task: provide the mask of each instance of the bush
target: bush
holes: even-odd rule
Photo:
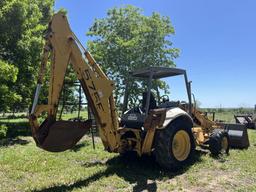
[[[5,124],[1,124],[3,125],[0,125],[0,139],[2,139],[6,137],[8,128],[7,127]]]

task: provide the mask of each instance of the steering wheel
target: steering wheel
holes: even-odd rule
[[[160,103],[164,103],[168,101],[169,101],[169,96],[167,95],[163,95],[158,99],[160,99]]]

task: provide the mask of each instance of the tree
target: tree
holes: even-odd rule
[[[21,100],[21,97],[14,92],[10,90],[8,85],[11,83],[13,83],[17,80],[18,68],[17,68],[13,65],[7,63],[1,60],[0,61],[0,111],[7,111],[9,108],[9,106],[14,105],[12,104]]]
[[[17,69],[18,67],[17,81],[9,81],[8,87],[10,91],[20,98],[20,99],[13,100],[12,106],[18,109],[26,107],[30,104],[33,96],[37,73],[40,61],[40,55],[43,45],[43,33],[46,28],[51,15],[54,12],[52,11],[54,0],[25,0],[21,1],[17,0],[2,0],[0,4],[0,59],[6,63],[12,63]]]
[[[124,100],[124,106],[132,103],[137,99],[139,94],[145,89],[145,82],[140,83],[139,81],[130,77],[129,72],[136,69],[149,66],[175,66],[173,59],[178,57],[179,51],[178,49],[172,47],[172,43],[169,36],[174,34],[174,29],[168,17],[162,17],[159,13],[154,13],[150,16],[146,16],[142,15],[142,10],[133,6],[128,5],[126,7],[110,9],[107,13],[107,17],[102,19],[96,19],[86,35],[92,36],[93,40],[88,42],[88,48],[93,54],[95,58],[109,77],[116,83],[115,96],[117,101],[117,105],[120,106],[122,98],[129,96],[129,100]],[[163,81],[157,81],[153,83],[155,90],[162,90],[167,91],[168,86]],[[125,89],[125,84],[129,88]]]

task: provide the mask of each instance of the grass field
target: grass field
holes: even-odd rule
[[[91,139],[87,135],[74,149],[61,153],[57,154],[46,152],[36,147],[32,138],[28,136],[20,136],[13,138],[6,139],[1,141],[0,152],[0,191],[32,191],[36,192],[59,191],[158,191],[256,191],[256,164],[255,160],[256,154],[256,130],[249,130],[250,141],[251,145],[248,150],[231,150],[230,155],[219,158],[213,158],[207,151],[197,150],[192,164],[177,172],[168,172],[162,169],[155,163],[153,159],[148,157],[127,159],[121,157],[116,154],[104,152],[100,139],[96,137],[96,150],[93,149]]]

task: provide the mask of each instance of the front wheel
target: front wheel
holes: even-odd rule
[[[217,130],[210,136],[209,141],[209,148],[212,154],[212,155],[216,156],[222,154],[229,154],[229,150],[230,146],[229,141],[229,136],[227,132],[225,131],[219,131]]]
[[[155,154],[156,160],[161,166],[172,170],[181,168],[184,165],[188,163],[195,149],[195,144],[194,139],[191,128],[192,128],[192,124],[188,121],[183,119],[184,118],[179,118],[173,122],[166,128],[162,130],[158,130],[156,131],[155,144]]]

